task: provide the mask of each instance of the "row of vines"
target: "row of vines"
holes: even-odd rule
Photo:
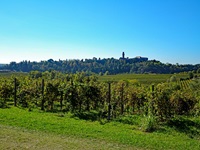
[[[151,113],[156,116],[161,120],[164,120],[172,117],[176,115],[200,115],[200,80],[163,83],[155,85],[144,86],[135,82],[128,81],[110,82],[99,82],[96,76],[88,76],[84,73],[70,74],[64,74],[54,71],[42,73],[35,71],[26,76],[8,77],[10,78],[2,77],[0,79],[0,108],[11,106],[9,105],[14,105],[18,107],[28,108],[30,110],[35,109],[39,109],[43,111],[54,111],[71,112],[73,113],[80,112],[78,113],[95,111],[101,117],[105,117],[109,119],[122,115],[141,114],[146,114]]]
[[[181,89],[186,89],[184,90],[189,89],[190,89],[191,81],[192,80],[181,80],[183,81],[179,80],[178,79],[177,84],[180,85]]]

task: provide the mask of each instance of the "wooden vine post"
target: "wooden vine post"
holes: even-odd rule
[[[123,115],[124,111],[124,83],[122,83],[121,92],[121,115]]]
[[[150,112],[153,113],[154,109],[154,84],[152,84],[151,87],[151,95],[152,97],[150,103]]]
[[[108,120],[112,119],[111,118],[111,103],[110,105],[111,99],[111,82],[108,82]]]
[[[17,95],[16,97],[17,89],[17,80],[18,79],[14,78],[14,105],[16,108],[17,104]]]
[[[61,91],[60,94],[61,94],[60,97],[60,109],[62,112],[63,104],[63,91]]]
[[[45,104],[44,97],[44,79],[42,79],[42,88],[41,86],[42,90],[42,97],[41,110],[44,110],[44,102]]]

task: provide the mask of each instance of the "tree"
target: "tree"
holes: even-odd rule
[[[170,77],[170,82],[176,82],[177,80],[176,76],[174,75]]]
[[[200,67],[197,71],[198,74],[200,74]]]
[[[194,76],[193,72],[190,71],[189,74],[189,79],[192,79]]]

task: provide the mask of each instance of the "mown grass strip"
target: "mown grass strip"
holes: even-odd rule
[[[8,149],[13,149],[18,150],[27,149],[31,150],[40,149],[46,149],[50,150],[61,149],[71,149],[92,150],[117,150],[134,149],[130,146],[124,145],[116,143],[107,142],[102,140],[91,139],[74,137],[70,136],[61,136],[56,134],[50,133],[46,133],[39,131],[28,130],[23,128],[18,127],[14,127],[2,125],[0,125],[0,148],[1,150]]]

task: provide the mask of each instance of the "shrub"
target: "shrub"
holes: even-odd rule
[[[145,116],[143,121],[142,124],[142,130],[146,132],[152,132],[156,130],[157,126],[158,126],[156,117],[154,115],[150,114],[149,114]]]

